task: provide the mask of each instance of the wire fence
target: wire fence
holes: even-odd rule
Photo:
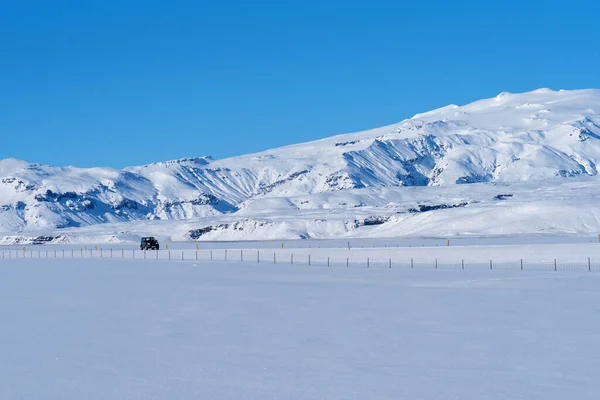
[[[238,249],[186,250],[146,250],[103,248],[38,249],[9,247],[1,250],[1,260],[22,259],[95,259],[99,258],[116,259],[149,260],[193,261],[234,262],[286,265],[300,265],[336,268],[389,268],[455,270],[487,269],[492,270],[529,270],[552,271],[579,271],[600,272],[600,259],[584,258],[578,261],[554,259],[548,260],[528,260],[524,259],[506,260],[471,260],[465,259],[457,260],[432,258],[428,259],[419,259],[403,257],[385,257],[376,255],[364,257],[357,255],[342,256],[338,255],[332,256],[323,255],[323,250],[317,254],[306,252]]]

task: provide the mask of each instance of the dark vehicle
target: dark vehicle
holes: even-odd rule
[[[143,250],[159,250],[159,242],[153,237],[143,237],[142,239],[141,237],[140,249]]]

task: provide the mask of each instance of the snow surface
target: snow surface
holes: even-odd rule
[[[532,400],[595,399],[600,389],[597,372],[600,367],[600,351],[595,341],[599,326],[594,316],[600,311],[599,273],[583,271],[536,271],[471,269],[450,271],[427,268],[333,268],[239,262],[94,259],[21,259],[0,259],[0,399],[191,399],[515,399]]]
[[[504,184],[484,183],[443,187],[424,187],[359,189],[324,193],[318,195],[281,198],[267,198],[254,200],[237,213],[183,220],[149,221],[98,224],[77,228],[52,229],[30,232],[0,234],[0,244],[30,242],[42,234],[52,237],[51,243],[139,242],[141,236],[153,235],[163,241],[183,241],[192,239],[202,241],[324,239],[447,237],[451,238],[544,235],[548,237],[572,235],[594,239],[600,231],[600,180],[596,177],[579,177],[550,182]],[[194,236],[191,232],[208,228],[203,234]],[[426,207],[447,207],[432,210]]]
[[[127,241],[128,231],[148,230],[154,234],[168,234],[171,240],[190,240],[189,231],[211,227],[199,240],[224,240],[408,236],[507,235],[539,233],[589,235],[600,231],[597,202],[599,180],[597,166],[600,156],[600,90],[556,91],[542,89],[533,92],[518,94],[503,93],[495,97],[463,106],[450,106],[417,115],[400,123],[368,131],[335,136],[325,139],[222,160],[215,160],[209,157],[190,158],[116,170],[108,168],[53,167],[11,159],[0,161],[0,231],[9,236],[63,235],[63,241]],[[463,203],[467,206],[415,213],[420,204],[453,207]],[[391,218],[377,227],[361,223],[371,217]],[[99,223],[108,224],[105,228],[92,228]],[[129,230],[124,223],[137,221]],[[514,195],[500,199],[494,197],[504,194]],[[171,226],[168,221],[186,221]]]

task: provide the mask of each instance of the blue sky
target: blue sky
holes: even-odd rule
[[[389,124],[450,103],[462,104],[505,91],[520,92],[543,87],[566,89],[600,87],[600,3],[593,1],[368,1],[175,1],[8,1],[0,14],[0,158],[14,157],[52,165],[103,166],[121,167],[189,156],[209,155],[222,158]]]

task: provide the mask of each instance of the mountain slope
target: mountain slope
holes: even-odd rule
[[[119,170],[108,168],[53,167],[11,159],[0,161],[0,230],[7,232],[31,231],[84,226],[100,223],[161,219],[186,219],[218,216],[223,214],[246,215],[251,204],[262,204],[260,213],[269,212],[269,203],[258,200],[272,198],[276,203],[285,202],[292,208],[300,206],[289,201],[290,197],[341,191],[352,198],[351,189],[374,189],[388,187],[449,186],[476,183],[544,181],[555,178],[598,175],[597,166],[600,155],[600,90],[556,91],[543,89],[523,94],[504,94],[460,107],[450,106],[418,115],[397,124],[359,133],[340,135],[312,142],[279,148],[259,153],[219,160],[208,157],[184,159]],[[318,196],[301,207],[319,210],[323,207]],[[366,205],[384,206],[385,202],[374,193]]]

